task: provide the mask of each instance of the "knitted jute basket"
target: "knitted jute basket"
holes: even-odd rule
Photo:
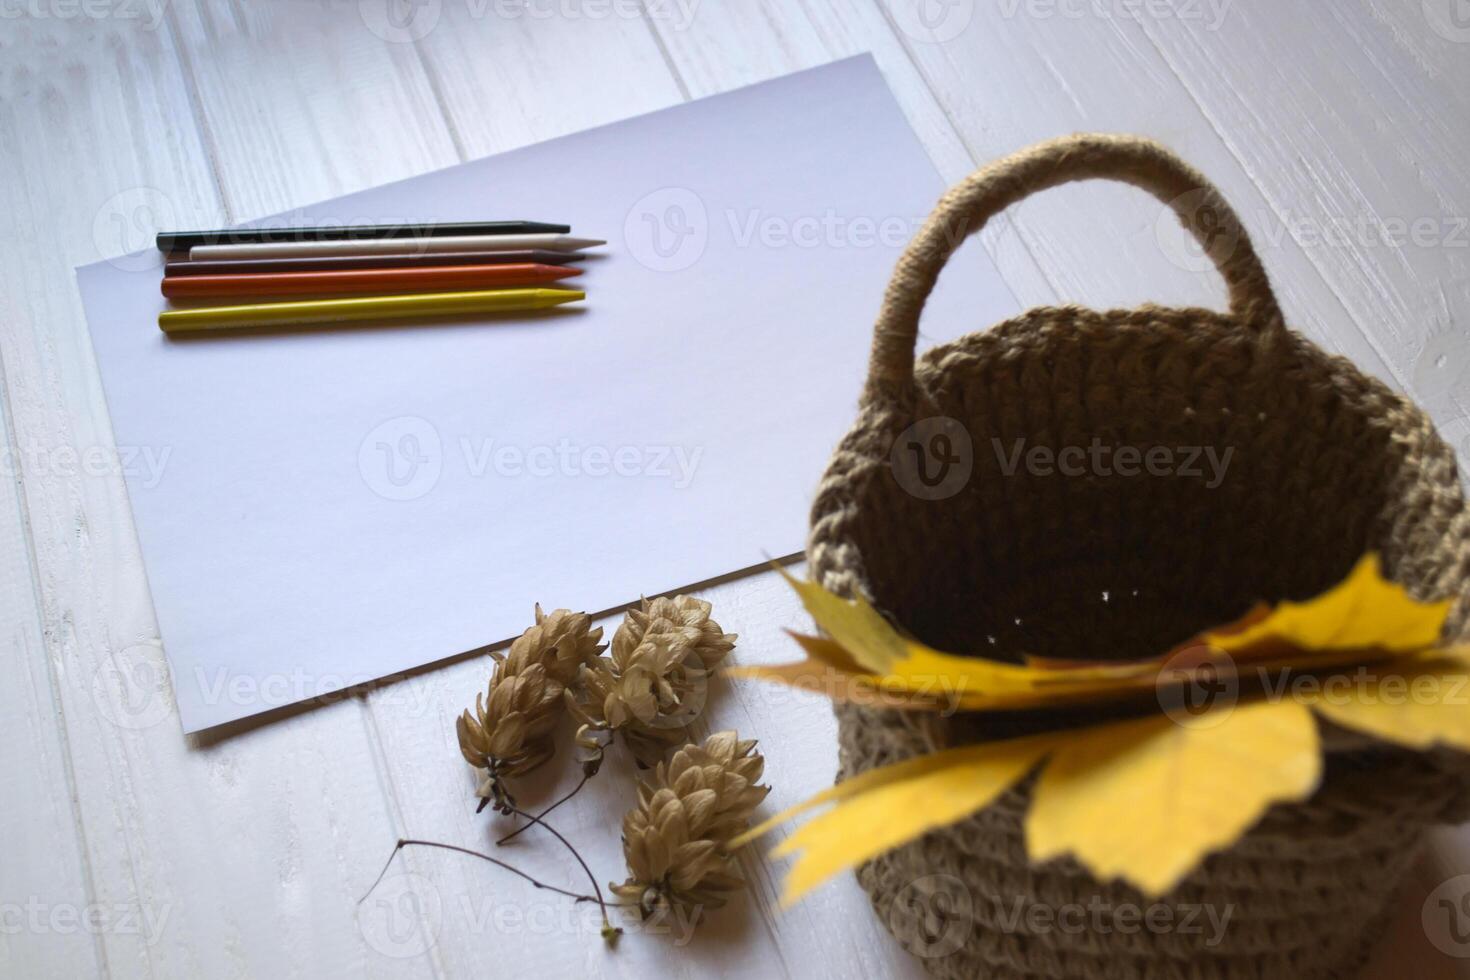
[[[1265,273],[1233,211],[1205,178],[1157,144],[1136,138],[1088,134],[1043,143],[983,169],[948,192],[896,265],[877,323],[859,417],[830,462],[815,502],[807,554],[814,580],[841,596],[864,595],[905,631],[937,648],[955,652],[1013,651],[1101,659],[1156,655],[1201,629],[1236,618],[1257,599],[1309,598],[1341,580],[1364,552],[1378,550],[1387,575],[1419,598],[1458,596],[1446,633],[1466,638],[1470,529],[1453,454],[1414,404],[1286,327]],[[1331,744],[1321,789],[1305,803],[1275,807],[1237,844],[1209,858],[1170,894],[1154,900],[1119,882],[1098,882],[1071,859],[1029,864],[1020,827],[1028,797],[1025,785],[968,819],[863,865],[858,876],[886,927],[938,977],[1336,977],[1366,954],[1427,826],[1467,817],[1463,757],[1380,748],[1361,740]],[[1226,279],[1230,312],[1152,307],[1103,312],[1072,306],[1038,309],[914,357],[920,311],[952,249],[996,213],[1032,192],[1088,177],[1124,180],[1167,202]],[[949,717],[839,706],[840,778],[946,746],[1001,734],[974,715]],[[1232,453],[1222,482],[1190,477],[1178,451],[1174,473],[1125,475],[1104,464],[1082,472],[1010,465],[1018,439],[1028,447],[1208,447]]]

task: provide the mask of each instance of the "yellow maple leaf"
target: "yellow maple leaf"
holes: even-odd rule
[[[1057,749],[1036,783],[1025,827],[1029,855],[1038,862],[1069,852],[1100,878],[1121,877],[1150,895],[1167,892],[1209,852],[1233,843],[1275,803],[1304,799],[1316,788],[1320,774],[1319,734],[1307,708],[1295,702],[1241,704],[1213,725],[1182,725],[1163,714],[1090,728]]]
[[[1203,642],[1238,659],[1278,653],[1283,648],[1301,653],[1360,649],[1396,654],[1425,650],[1439,641],[1445,620],[1454,604],[1453,597],[1427,603],[1414,600],[1402,586],[1384,579],[1377,553],[1370,553],[1362,557],[1346,579],[1322,595],[1302,603],[1284,601],[1243,629],[1215,629],[1202,634]]]
[[[834,875],[932,830],[955,822],[985,807],[1028,772],[1059,738],[1054,735],[1008,741],[985,747],[972,746],[930,756],[934,763],[900,779],[884,780],[805,824],[773,850],[773,857],[801,851],[788,876],[782,902],[788,906],[811,888]]]
[[[1470,666],[1461,647],[1405,660],[1394,672],[1349,679],[1353,684],[1336,695],[1330,683],[1298,695],[1320,715],[1342,726],[1393,743],[1422,750],[1439,744],[1470,753]]]
[[[1042,666],[1008,664],[982,658],[943,653],[904,636],[864,599],[844,600],[815,583],[799,581],[778,569],[800,596],[809,613],[830,638],[794,636],[809,656],[805,661],[773,667],[752,666],[728,668],[732,676],[773,680],[801,687],[821,688],[833,669],[861,682],[848,687],[827,685],[826,692],[836,700],[859,700],[873,690],[914,696],[910,707],[934,709],[957,707],[968,709],[1033,707],[1073,693],[1132,692],[1153,687],[1158,667],[1151,663],[1095,664],[1058,669]]]
[[[1212,629],[1153,660],[1118,665],[1033,657],[1020,666],[942,653],[903,636],[866,602],[842,600],[812,583],[792,583],[828,638],[798,637],[808,660],[776,667],[746,668],[736,673],[801,685],[820,677],[832,697],[916,709],[1004,710],[1120,701],[1197,674],[1256,670],[1261,684],[1180,724],[1156,700],[1142,717],[942,751],[863,773],[763,823],[735,843],[745,843],[815,805],[835,804],[789,837],[774,853],[802,852],[790,874],[784,900],[791,901],[830,876],[974,813],[1039,767],[1024,834],[1034,861],[1070,854],[1100,878],[1122,877],[1148,894],[1166,893],[1211,852],[1232,845],[1273,805],[1309,797],[1320,779],[1321,749],[1312,711],[1342,726],[1419,750],[1438,743],[1470,752],[1469,649],[1438,645],[1453,601],[1420,602],[1384,578],[1376,555],[1368,554],[1340,584],[1311,600],[1258,607],[1239,620]],[[1265,682],[1290,679],[1293,671],[1316,682],[1306,687]]]

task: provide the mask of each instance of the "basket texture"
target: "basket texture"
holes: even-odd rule
[[[1453,453],[1414,404],[1286,327],[1262,266],[1232,209],[1204,177],[1154,142],[1131,137],[1082,134],[1043,143],[993,164],[949,190],[901,258],[883,300],[857,421],[834,453],[814,504],[807,554],[813,578],[838,595],[863,595],[909,633],[940,649],[984,655],[1001,651],[1105,659],[1153,656],[1208,626],[1234,619],[1255,601],[1309,598],[1341,580],[1365,551],[1380,551],[1386,574],[1419,598],[1458,596],[1446,634],[1470,639],[1470,526]],[[1022,785],[979,814],[866,863],[858,875],[886,927],[938,977],[1330,977],[1352,968],[1373,941],[1427,826],[1467,818],[1467,771],[1462,756],[1365,746],[1360,739],[1330,750],[1321,789],[1305,803],[1275,807],[1236,846],[1212,856],[1169,895],[1153,901],[1119,882],[1099,882],[1069,859],[1031,866],[1019,827],[1029,791]],[[1227,281],[1229,313],[1156,307],[1100,312],[1074,306],[1040,308],[914,357],[919,315],[950,252],[995,214],[1032,192],[1091,177],[1124,180],[1168,203]],[[932,750],[1001,734],[972,715],[943,719],[848,705],[838,708],[841,778]],[[1070,472],[1015,464],[1018,446],[1174,449],[1174,471],[1092,464]],[[1185,473],[1185,455],[1194,446],[1231,454],[1218,482]],[[1139,924],[1138,913],[1157,906],[1155,925]]]

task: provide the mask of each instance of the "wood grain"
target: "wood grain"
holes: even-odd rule
[[[1470,30],[1458,45],[1428,30],[1427,12],[1437,6],[1448,14],[1454,5],[1433,0],[1413,10],[1418,25],[1396,30],[1353,4],[1316,6],[1299,11],[1271,5],[1240,5],[1212,31],[1196,21],[1144,21],[1148,35],[1262,192],[1263,212],[1255,216],[1258,236],[1302,251],[1391,370],[1441,422],[1464,417],[1470,405],[1470,342],[1464,326],[1470,317],[1470,191],[1462,175],[1467,133],[1462,122],[1470,114]],[[1247,62],[1231,54],[1249,46],[1257,56]]]

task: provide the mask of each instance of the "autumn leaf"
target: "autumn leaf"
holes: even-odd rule
[[[951,749],[863,773],[769,820],[736,843],[743,843],[818,805],[833,804],[786,839],[775,854],[799,853],[788,880],[788,902],[837,873],[981,810],[1035,769],[1040,769],[1025,825],[1028,853],[1037,862],[1069,853],[1099,878],[1123,878],[1151,896],[1169,891],[1211,852],[1231,846],[1273,805],[1306,799],[1322,774],[1320,736],[1312,714],[1380,739],[1418,750],[1441,745],[1470,752],[1470,648],[1440,644],[1452,600],[1421,602],[1384,577],[1377,555],[1369,554],[1336,586],[1312,600],[1257,606],[1234,622],[1212,628],[1151,660],[1108,665],[1059,657],[1026,657],[1023,666],[943,653],[904,636],[864,600],[844,600],[811,583],[791,582],[826,637],[796,637],[808,658],[795,664],[743,669],[744,675],[803,685],[820,679],[830,697],[919,710],[959,708],[976,712],[1109,703],[1191,680],[1200,672],[1237,678],[1254,670],[1263,682],[1182,722],[1162,713],[1156,696],[1143,717]],[[1294,673],[1315,683],[1289,684]]]
[[[1223,628],[1203,633],[1201,639],[1205,644],[1243,661],[1288,650],[1310,660],[1314,654],[1345,650],[1365,650],[1377,655],[1413,652],[1429,648],[1439,641],[1444,623],[1455,601],[1451,597],[1431,603],[1415,601],[1402,586],[1384,579],[1377,554],[1364,555],[1344,581],[1322,595],[1302,603],[1283,602],[1244,629]]]
[[[966,709],[1034,707],[1070,693],[1088,694],[1093,691],[1134,692],[1151,688],[1158,668],[1153,663],[1099,664],[1061,669],[1002,663],[978,657],[945,654],[902,635],[863,598],[844,600],[815,583],[798,581],[782,570],[782,574],[798,593],[808,611],[830,639],[797,635],[796,639],[809,656],[806,661],[779,667],[735,667],[728,671],[732,676],[770,679],[799,686],[817,685],[831,667],[866,682],[849,687],[838,686],[826,692],[841,702],[877,688],[892,695],[912,694],[911,707],[935,710],[957,707]]]
[[[1038,862],[1069,852],[1100,878],[1121,877],[1151,896],[1167,892],[1209,852],[1230,845],[1255,823],[1272,803],[1304,799],[1316,788],[1320,774],[1319,734],[1307,708],[1298,704],[1259,702],[1238,705],[1219,719],[1202,719],[1200,724],[1180,725],[1164,714],[1086,729],[1057,749],[1036,784],[1025,826],[1028,852]]]
[[[946,826],[983,808],[1026,775],[1046,752],[1062,742],[1062,735],[1054,734],[957,749],[922,757],[930,764],[913,768],[904,778],[880,778],[843,804],[804,824],[773,851],[773,857],[801,851],[788,876],[782,902],[787,906],[829,877],[940,827]]]
[[[1470,753],[1470,681],[1465,653],[1459,649],[1408,660],[1395,673],[1381,673],[1359,678],[1349,678],[1339,694],[1329,682],[1300,695],[1316,712],[1343,727],[1411,748],[1421,750],[1440,745]]]

